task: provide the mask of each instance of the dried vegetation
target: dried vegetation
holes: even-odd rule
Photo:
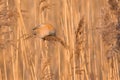
[[[120,0],[98,0],[98,2],[95,0],[0,0],[0,80],[119,80],[120,78],[120,20]],[[49,23],[54,25],[57,33],[56,36],[45,36],[44,40],[37,38],[32,34],[32,29],[37,25],[41,23]],[[100,19],[99,21],[98,16]]]

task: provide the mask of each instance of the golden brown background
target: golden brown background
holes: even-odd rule
[[[0,80],[120,80],[120,52],[119,48],[120,48],[119,40],[120,16],[120,1],[118,0],[0,0]],[[18,42],[17,39],[26,34],[31,33],[32,28],[41,23],[50,23],[56,28],[56,32],[57,36],[61,38],[68,46],[69,44],[69,49],[64,48],[62,45],[57,42],[51,41],[44,41],[38,38],[30,38],[26,40],[21,38]]]

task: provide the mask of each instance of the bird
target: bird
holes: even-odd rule
[[[58,42],[64,46],[65,48],[69,48],[67,44],[60,38],[57,36],[56,35],[56,31],[55,27],[51,24],[47,23],[42,23],[32,28],[32,32],[28,34],[28,35],[24,40],[28,39],[32,37],[35,38],[39,38],[43,40],[44,41],[53,41]],[[23,35],[19,40],[22,38],[23,38],[27,35]]]
[[[45,40],[48,41],[53,41],[61,43],[64,47],[68,48],[67,44],[60,38],[57,36],[56,35],[56,31],[55,27],[51,24],[45,23],[41,24],[40,24],[33,28],[32,31],[32,35],[34,35],[36,37],[43,39],[45,42]]]
[[[53,25],[47,23],[43,23],[39,25],[38,25],[32,29],[32,34],[42,39],[43,39],[47,36],[55,36],[56,34],[55,26],[54,28]]]

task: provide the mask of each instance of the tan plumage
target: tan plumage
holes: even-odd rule
[[[38,37],[43,38],[49,35],[55,35],[55,28],[50,24],[41,24],[32,29],[33,31],[32,30],[33,35],[34,35]]]

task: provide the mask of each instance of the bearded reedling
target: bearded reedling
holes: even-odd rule
[[[50,24],[43,23],[45,24],[41,24],[37,26],[32,29],[32,35],[34,35],[36,37],[40,38],[44,40],[51,41],[55,41],[60,42],[65,48],[69,48],[68,47],[63,40],[62,40],[58,37],[56,35],[56,31],[54,27]]]
[[[50,24],[41,24],[37,26],[32,29],[33,36],[34,34],[35,36],[43,39],[47,36],[55,36],[56,32],[54,27]]]

